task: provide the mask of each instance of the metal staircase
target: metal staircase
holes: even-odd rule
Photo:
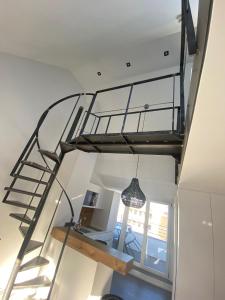
[[[24,209],[24,213],[16,212],[10,213],[10,217],[20,221],[19,230],[24,239],[20,249],[13,269],[7,287],[4,292],[3,299],[10,299],[11,295],[15,294],[16,290],[44,287],[50,287],[48,295],[46,299],[50,299],[52,289],[61,258],[65,245],[62,247],[58,263],[56,267],[55,274],[52,281],[45,276],[38,276],[29,280],[20,282],[17,281],[17,275],[22,272],[33,269],[39,268],[48,265],[49,261],[42,256],[43,248],[47,239],[58,204],[56,207],[54,213],[43,241],[34,240],[32,237],[46,202],[49,193],[53,183],[56,179],[65,194],[68,201],[71,213],[67,224],[69,233],[70,227],[74,225],[73,219],[74,213],[70,200],[62,185],[57,178],[57,174],[66,153],[75,149],[68,142],[74,134],[80,120],[83,110],[82,106],[78,107],[80,98],[83,94],[74,94],[58,101],[52,105],[44,112],[39,121],[37,126],[10,175],[13,177],[12,183],[9,187],[5,187],[6,193],[3,202],[16,208]],[[66,125],[54,151],[45,150],[40,148],[39,135],[39,130],[50,110],[57,105],[67,100],[75,99],[75,103]],[[38,151],[42,162],[30,160],[32,153]],[[18,187],[26,182],[33,183],[32,190]],[[24,263],[26,256],[34,251],[35,256]],[[38,171],[38,175],[34,176],[29,175],[32,169]],[[39,248],[40,250],[38,256],[36,252]],[[92,96],[92,94],[85,94],[87,96]],[[23,196],[23,198],[18,199],[19,196]],[[69,130],[67,126],[71,126]],[[68,135],[65,137],[65,132]]]
[[[19,228],[23,241],[2,299],[7,300],[18,290],[30,288],[49,287],[48,295],[44,299],[51,299],[52,292],[59,267],[70,229],[74,224],[74,212],[70,199],[62,185],[57,178],[57,174],[63,161],[65,154],[76,149],[87,152],[136,154],[157,155],[169,155],[175,158],[177,171],[181,156],[184,137],[185,116],[184,101],[184,86],[185,50],[187,44],[190,55],[196,53],[196,41],[192,17],[188,0],[182,0],[181,49],[180,72],[159,77],[148,79],[97,91],[96,93],[76,94],[65,97],[52,104],[42,115],[32,135],[21,154],[10,175],[13,179],[9,187],[5,187],[6,193],[3,202],[15,208],[15,212],[10,213],[10,217],[20,222]],[[52,184],[56,179],[66,197],[71,212],[67,224],[68,229],[58,259],[53,278],[51,279],[41,275],[26,281],[18,282],[17,275],[22,272],[48,265],[49,261],[44,257],[43,252],[59,203],[56,206],[45,235],[44,239],[40,241],[32,238],[47,200]],[[40,148],[39,131],[47,116],[54,107],[68,100],[75,99],[74,106],[55,148],[54,151]],[[172,98],[158,108],[147,105],[133,109],[130,105],[133,92],[136,86],[171,78],[172,86]],[[99,95],[111,91],[118,90],[129,87],[129,94],[126,108],[118,111],[97,112],[93,111],[95,101]],[[171,112],[171,127],[164,130],[145,130],[144,125],[146,117],[154,113],[164,111]],[[110,126],[113,119],[118,116],[123,119],[120,131],[112,132]],[[136,131],[127,130],[127,119],[131,116],[137,116]],[[82,96],[92,97],[88,110],[85,112],[79,101]],[[180,104],[175,104],[175,78],[179,78]],[[38,151],[39,155],[39,161],[31,159],[32,154]],[[24,183],[33,184],[32,190],[24,189]],[[24,263],[24,258],[33,252],[34,256]],[[105,128],[100,130],[102,120],[107,120]],[[31,177],[32,170],[36,170],[39,174]],[[22,213],[16,210],[25,209]],[[39,249],[39,254],[35,252]],[[187,42],[185,36],[187,34]]]

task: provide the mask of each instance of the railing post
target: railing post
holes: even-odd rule
[[[97,117],[95,116],[94,120],[90,133],[91,134],[95,124]]]
[[[185,125],[185,111],[184,106],[185,108],[184,93],[184,63],[185,45],[185,23],[184,19],[185,9],[185,0],[181,0],[182,12],[181,31],[181,41],[180,60],[180,122],[181,120],[180,127],[180,132],[183,133],[184,133]]]
[[[95,134],[96,134],[98,129],[101,118],[99,115],[97,125],[95,130]]]
[[[175,75],[173,78],[173,103],[172,118],[172,131],[174,131],[174,123],[175,109]]]
[[[108,130],[111,119],[111,116],[110,116],[108,121],[105,133],[106,134]]]
[[[140,121],[141,117],[141,113],[140,111],[138,121],[137,132],[139,132]]]
[[[81,116],[83,112],[83,108],[84,109],[82,106],[80,106],[74,120],[69,132],[66,139],[66,142],[69,142],[72,138],[79,122]]]
[[[188,51],[190,55],[196,54],[197,49],[197,45],[195,31],[192,15],[190,5],[189,0],[182,0],[183,4],[182,11],[182,13],[184,20],[186,31],[188,46]]]
[[[180,108],[178,108],[177,111],[177,129],[176,129],[178,133],[181,133],[181,119]]]
[[[130,90],[127,104],[125,112],[125,114],[122,127],[121,132],[125,131],[124,130],[127,117],[127,115],[129,107],[132,94],[133,89],[133,85],[132,83]]]
[[[80,134],[81,136],[84,132],[84,130],[86,126],[91,112],[95,102],[97,95],[97,91],[92,98],[92,100],[89,107],[84,121],[81,129]]]

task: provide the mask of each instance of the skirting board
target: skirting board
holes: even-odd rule
[[[172,285],[155,278],[150,275],[147,275],[137,270],[133,269],[129,271],[129,275],[130,274],[138,278],[154,285],[168,291],[172,292]]]

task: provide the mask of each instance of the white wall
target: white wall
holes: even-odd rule
[[[150,195],[152,200],[160,200],[172,202],[176,191],[176,186],[174,182],[174,175],[175,169],[174,160],[172,157],[166,156],[140,155],[138,171],[137,176],[140,181],[140,185],[145,193]],[[124,190],[130,183],[131,178],[136,176],[137,159],[137,155],[121,154],[100,154],[97,158],[95,168],[92,177],[92,182],[101,182],[102,186],[109,189],[120,192]]]
[[[179,189],[178,196],[179,225],[178,232],[178,246],[177,269],[174,299],[184,300],[191,299],[217,300],[224,299],[225,292],[224,281],[224,272],[225,266],[224,257],[225,245],[223,236],[225,228],[224,216],[225,204],[225,195],[185,189]]]
[[[0,99],[1,103],[0,120],[0,135],[1,139],[0,160],[0,195],[3,200],[4,193],[3,188],[11,183],[11,179],[9,174],[35,127],[40,116],[45,109],[52,103],[62,97],[72,93],[82,91],[82,89],[70,72],[63,69],[47,65],[10,55],[2,53],[0,55]],[[9,217],[9,213],[14,211],[19,212],[25,210],[16,209],[1,203],[0,206],[0,246],[1,250],[0,259],[0,288],[3,288],[8,278],[9,272],[21,244],[22,238],[18,230],[19,222]],[[43,136],[41,136],[42,142],[47,146],[47,139],[43,140]],[[63,123],[62,119],[57,119],[53,122]],[[56,123],[54,125],[49,123],[49,127],[55,128]]]
[[[211,21],[204,63],[197,95],[194,113],[183,163],[178,190],[178,205],[179,209],[178,234],[177,272],[174,296],[176,300],[196,299],[213,300],[218,300],[225,299],[224,276],[224,272],[225,266],[224,259],[225,239],[224,241],[225,223],[224,219],[225,203],[225,187],[224,183],[225,173],[225,145],[224,141],[225,129],[224,122],[225,116],[224,93],[225,64],[224,55],[225,48],[224,29],[224,19],[225,1],[214,1],[212,11]],[[205,26],[206,20],[200,20],[200,30]],[[203,13],[204,9],[205,1],[201,1],[201,8]],[[202,32],[197,33],[201,36]]]
[[[206,193],[180,189],[178,195],[179,224],[178,247],[178,255],[176,281],[176,299],[181,300],[194,299],[203,300],[212,300],[213,299],[213,240],[212,229],[211,202],[210,195]]]

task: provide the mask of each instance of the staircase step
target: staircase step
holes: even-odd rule
[[[28,209],[33,210],[35,211],[36,209],[37,208],[33,206],[29,206],[29,205],[18,201],[10,200],[6,200],[4,203],[15,206]]]
[[[24,215],[25,214],[10,213],[10,216],[14,218],[23,222],[23,223],[30,224],[32,221],[29,217]]]
[[[41,184],[47,185],[49,183],[41,180],[40,180],[30,177],[25,176],[18,174],[16,174],[12,176],[15,176],[13,177],[20,179],[29,181]]]
[[[48,264],[49,262],[48,260],[43,257],[39,256],[38,256],[33,259],[22,265],[21,266],[19,270],[20,272],[28,270],[34,268],[43,266]]]
[[[45,276],[40,276],[33,279],[26,281],[14,284],[14,289],[19,289],[32,288],[47,287],[51,285],[51,281]]]
[[[25,254],[27,254],[35,250],[43,245],[43,243],[38,241],[32,240],[30,240],[26,249]]]
[[[25,165],[32,167],[36,169],[43,170],[41,171],[47,172],[51,174],[53,174],[55,173],[51,170],[47,168],[42,165],[39,164],[35,162],[27,161],[23,161],[21,162],[24,166]]]
[[[26,234],[29,228],[30,227],[24,226],[20,226],[19,229],[21,233],[23,236],[24,238]]]
[[[60,142],[61,151],[64,153],[68,153],[68,152],[76,150],[76,146],[66,142]]]
[[[59,156],[54,152],[51,152],[46,150],[40,149],[39,152],[45,156],[49,158],[55,162],[59,164],[61,163]]]
[[[42,197],[42,194],[35,193],[27,191],[14,188],[10,187],[5,187],[4,189],[11,192],[19,193],[35,197]]]

